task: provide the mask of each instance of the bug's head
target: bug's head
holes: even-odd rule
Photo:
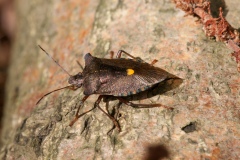
[[[80,88],[82,86],[83,82],[83,77],[81,72],[80,72],[77,74],[69,77],[71,78],[68,79],[68,83],[72,85],[77,88]]]
[[[68,80],[68,82],[70,85],[60,88],[54,90],[49,92],[41,97],[36,104],[37,104],[45,97],[54,92],[65,89],[69,89],[74,90],[81,87],[83,82],[83,77],[81,72],[77,73],[79,74],[73,75],[73,76],[66,71],[54,58],[39,45],[38,45],[42,51],[44,51],[48,57],[50,57],[55,63],[57,65],[70,77]],[[77,60],[77,62],[82,69],[83,69],[83,68],[79,62]]]

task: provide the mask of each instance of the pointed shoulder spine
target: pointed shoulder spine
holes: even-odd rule
[[[85,66],[90,64],[91,62],[94,58],[90,53],[88,53],[84,56],[85,62]]]

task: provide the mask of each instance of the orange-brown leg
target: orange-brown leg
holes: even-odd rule
[[[114,51],[110,51],[110,59],[113,59],[114,53]]]
[[[155,59],[151,62],[150,66],[151,64],[152,66],[159,61]]]
[[[77,111],[75,115],[75,118],[70,122],[69,126],[73,126],[74,123],[81,117],[87,113],[93,110],[95,107],[94,107],[91,109],[79,115],[80,108],[82,107],[84,103],[87,99],[89,96],[84,96],[82,100],[81,99],[80,104]]]
[[[116,58],[121,58],[122,53],[123,53],[132,58],[135,59],[140,62],[144,62],[141,58],[132,56],[132,55],[123,50],[119,50],[117,54]],[[151,62],[151,65],[153,65],[157,62],[159,61],[155,59]]]
[[[119,109],[122,103],[120,101],[117,105],[116,110],[114,113],[114,116],[113,117],[115,122],[113,126],[108,132],[108,133],[106,134],[111,135],[113,130],[118,126],[120,127],[117,129],[121,131],[121,129],[118,121],[117,118],[119,115]],[[111,113],[110,113],[108,108],[109,106],[109,101],[107,101],[106,104],[106,109],[108,114],[111,115]],[[118,125],[115,125],[116,122]]]
[[[100,102],[103,97],[104,99],[104,95],[100,95],[98,99],[95,104],[96,104],[96,108],[97,107],[106,115],[111,119],[114,124],[114,126],[116,126],[117,127],[119,132],[121,132],[121,130],[120,126],[115,118],[110,115],[108,110],[107,108],[107,112],[102,109],[99,105]],[[110,132],[112,130],[111,128]],[[106,103],[107,105],[107,102]]]
[[[122,53],[126,54],[128,56],[134,59],[136,59],[136,57],[135,57],[123,50],[119,50],[116,56],[116,58],[121,58]]]

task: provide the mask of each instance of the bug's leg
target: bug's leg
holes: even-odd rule
[[[110,111],[109,110],[109,101],[106,101],[106,106],[105,107],[108,114],[111,115]],[[113,133],[112,132],[116,127],[114,124],[111,129],[107,132],[107,136],[108,134],[109,136]]]
[[[110,59],[113,59],[114,53],[114,51],[110,51]]]
[[[135,57],[123,50],[119,50],[117,54],[116,58],[121,58],[122,53],[124,53],[128,56],[140,62],[145,62],[139,57]],[[151,64],[152,66],[157,62],[159,61],[155,59],[151,62],[150,66]]]
[[[106,113],[110,111],[107,111],[107,112],[102,109],[99,105],[99,104],[101,100],[104,96],[102,95],[100,95],[98,99],[95,103],[96,107],[97,107],[106,115],[111,119],[114,124],[114,127],[115,125],[118,129],[120,133],[121,131],[121,130],[120,126],[115,118],[113,117],[108,113]],[[111,128],[110,132],[112,130]]]
[[[119,50],[116,56],[116,58],[121,58],[122,53],[123,53],[130,57],[134,59],[138,58],[136,57],[135,57],[123,50]]]
[[[106,105],[105,107],[108,114],[111,115],[110,111],[109,110],[109,100],[108,102],[107,100]]]
[[[116,58],[121,58],[122,53],[124,53],[125,54],[133,59],[134,59],[139,62],[145,62],[139,57],[135,57],[123,50],[119,50],[117,54]]]
[[[119,50],[117,54],[116,58],[121,58],[122,53],[126,54],[128,56],[138,61],[139,62],[145,62],[139,57],[135,57],[123,50]],[[151,64],[152,66],[157,62],[159,61],[155,59],[151,62],[150,66]]]
[[[151,62],[150,66],[151,65],[152,66],[159,61],[155,59]]]
[[[121,58],[122,53],[126,54],[128,56],[134,59],[136,59],[136,57],[135,57],[123,50],[119,50],[116,56],[116,58]]]
[[[114,114],[116,116],[113,116],[113,117],[118,124],[120,128],[120,126],[118,122],[117,119],[119,115],[119,109],[122,103],[123,102],[118,101],[120,102],[117,104],[116,110]],[[114,124],[112,128],[109,130],[107,134],[110,135],[112,134],[112,132],[117,126]],[[108,102],[110,101],[107,101],[106,104],[106,109],[108,114],[111,115],[111,113],[109,111],[108,106],[109,108],[109,103]],[[121,127],[120,130],[121,132]]]
[[[116,119],[119,115],[119,110],[122,104],[123,103],[119,101],[119,104],[118,102],[116,109],[117,107],[116,111],[116,115],[115,113],[116,117]]]
[[[83,105],[86,100],[89,96],[84,96],[82,100],[81,99],[80,104],[77,111],[75,115],[75,119],[73,119],[69,125],[70,126],[71,126],[81,117],[87,113],[93,110],[95,107],[94,107],[91,109],[79,115],[78,112],[79,114],[80,109]]]
[[[163,105],[158,103],[159,104],[136,104],[124,99],[120,97],[117,97],[117,99],[121,102],[134,108],[147,108],[162,107],[168,109],[172,109],[170,110],[174,109],[174,108]]]
[[[75,116],[77,117],[80,109],[83,105],[86,100],[89,96],[84,96],[82,100],[81,101]]]

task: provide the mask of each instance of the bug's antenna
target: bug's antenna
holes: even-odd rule
[[[68,85],[70,86],[67,86],[60,88],[54,90],[49,92],[41,97],[37,102],[36,105],[40,102],[43,98],[52,93],[63,89],[70,88],[72,87],[72,85]]]
[[[46,51],[39,45],[38,45],[42,51],[43,50],[47,55],[47,56],[51,58],[55,63],[57,65],[67,74],[71,77],[72,75],[67,72],[52,56],[50,56],[50,54]]]
[[[79,66],[82,70],[84,69],[82,65],[81,65],[79,61],[76,61]]]

